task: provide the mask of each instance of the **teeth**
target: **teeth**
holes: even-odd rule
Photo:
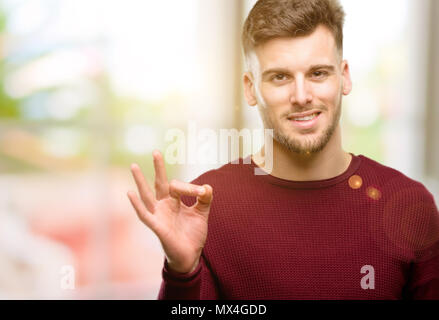
[[[313,115],[300,118],[293,118],[294,121],[308,121],[314,119],[318,114],[317,113],[313,114]]]

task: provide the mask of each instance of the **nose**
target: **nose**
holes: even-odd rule
[[[313,98],[311,91],[308,84],[303,76],[298,76],[292,83],[292,87],[291,91],[290,102],[294,105],[305,106],[311,103]]]

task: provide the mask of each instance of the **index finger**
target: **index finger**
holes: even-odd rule
[[[181,195],[192,196],[196,197],[204,195],[206,191],[202,186],[200,186],[184,182],[176,180],[172,180],[169,186],[169,190],[171,197],[172,197],[179,200]]]
[[[198,196],[196,204],[194,206],[197,210],[202,211],[208,211],[212,202],[213,198],[213,189],[210,185],[206,184],[205,184],[201,187],[205,189],[204,193]]]

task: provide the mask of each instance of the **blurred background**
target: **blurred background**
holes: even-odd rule
[[[241,26],[255,0],[1,0],[0,5],[0,299],[155,299],[160,286],[163,255],[158,239],[137,219],[125,193],[136,188],[129,169],[130,162],[138,162],[150,183],[154,177],[151,152],[156,148],[164,152],[169,143],[164,137],[168,129],[177,128],[187,133],[189,121],[200,129],[263,128],[257,110],[248,106],[243,99],[241,80],[243,68],[240,40]],[[345,27],[345,58],[349,60],[354,85],[353,92],[344,101],[342,120],[344,149],[357,154],[362,154],[401,171],[422,183],[439,199],[439,67],[439,0],[342,0],[347,15]],[[190,181],[205,171],[222,164],[167,164],[168,177]],[[243,150],[241,155],[246,156],[252,150]]]

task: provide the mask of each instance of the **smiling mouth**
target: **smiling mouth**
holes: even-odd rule
[[[301,117],[292,117],[288,118],[289,122],[293,124],[296,128],[301,129],[309,129],[314,127],[317,123],[320,117],[321,113],[322,112],[318,111],[310,115]]]
[[[293,117],[289,118],[289,120],[303,122],[310,121],[314,119],[319,116],[321,112],[316,112],[311,115],[306,116],[302,117]]]

